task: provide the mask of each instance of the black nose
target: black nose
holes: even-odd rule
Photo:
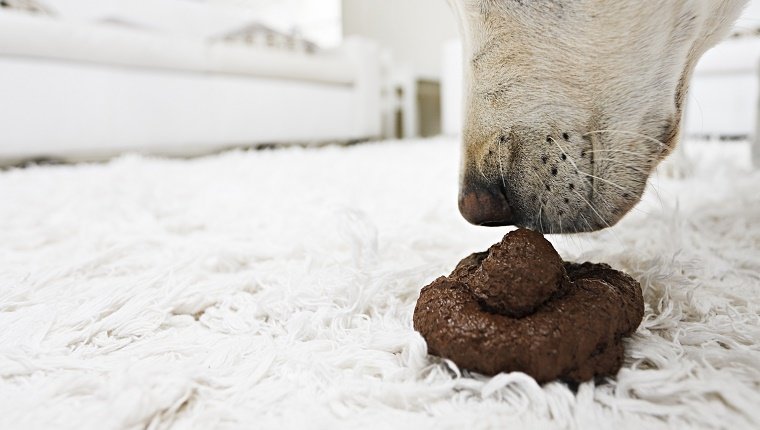
[[[505,195],[501,188],[495,186],[481,185],[471,186],[464,186],[460,192],[459,199],[459,210],[463,217],[469,222],[475,225],[484,226],[504,226],[513,224],[512,215],[512,211]]]

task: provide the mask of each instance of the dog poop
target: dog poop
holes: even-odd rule
[[[579,382],[596,377],[615,375],[622,365],[624,354],[622,338],[635,332],[643,317],[644,309],[640,285],[631,277],[604,264],[579,264],[564,262],[549,242],[539,233],[524,228],[509,233],[487,251],[473,254],[462,260],[448,277],[440,277],[422,289],[413,316],[414,327],[427,340],[429,353],[450,359],[460,367],[490,375],[502,372],[520,371],[529,374],[541,383],[558,379]]]

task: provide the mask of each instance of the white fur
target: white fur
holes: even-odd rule
[[[525,375],[463,376],[453,365],[426,355],[425,342],[412,330],[411,314],[421,286],[450,269],[461,257],[497,241],[507,230],[471,227],[456,213],[458,142],[435,140],[318,149],[228,153],[203,159],[176,161],[127,156],[106,164],[32,168],[0,173],[0,420],[2,429],[231,428],[556,428],[601,429],[716,428],[747,429],[760,427],[760,277],[760,203],[756,194],[760,173],[747,167],[747,145],[694,146],[694,175],[684,180],[657,178],[641,206],[611,231],[551,239],[566,258],[608,262],[641,280],[647,304],[645,321],[627,347],[625,367],[615,380],[603,385],[583,384],[576,394],[559,382],[541,387]]]
[[[460,190],[488,187],[500,188],[509,203],[516,224],[547,232],[567,232],[595,230],[613,225],[636,204],[654,167],[672,150],[678,139],[683,105],[691,73],[702,53],[722,39],[747,1],[743,0],[669,0],[661,1],[553,0],[449,0],[460,23],[465,49],[466,100]]]

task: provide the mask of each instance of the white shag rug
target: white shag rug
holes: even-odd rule
[[[643,285],[647,316],[635,336],[627,343],[626,362],[617,377],[602,384],[584,383],[575,391],[560,382],[540,386],[524,374],[503,374],[490,378],[459,371],[454,365],[426,355],[425,341],[412,329],[411,316],[420,287],[449,271],[459,259],[498,240],[507,230],[469,227],[456,212],[457,144],[452,140],[439,139],[326,148],[229,153],[188,161],[126,156],[106,164],[26,168],[0,174],[0,429],[240,428],[633,428],[760,428],[760,171],[750,169],[747,144],[690,144],[691,173],[684,178],[655,177],[644,202],[611,231],[550,239],[566,259],[602,261],[631,273]]]

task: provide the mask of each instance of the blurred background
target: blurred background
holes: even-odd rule
[[[99,159],[130,151],[188,156],[236,147],[357,142],[367,140],[459,135],[461,124],[461,55],[456,24],[445,0],[0,0],[0,163],[6,164],[31,159]],[[758,122],[758,81],[760,77],[760,0],[753,1],[728,40],[705,55],[694,77],[683,132],[689,140],[754,140]]]

